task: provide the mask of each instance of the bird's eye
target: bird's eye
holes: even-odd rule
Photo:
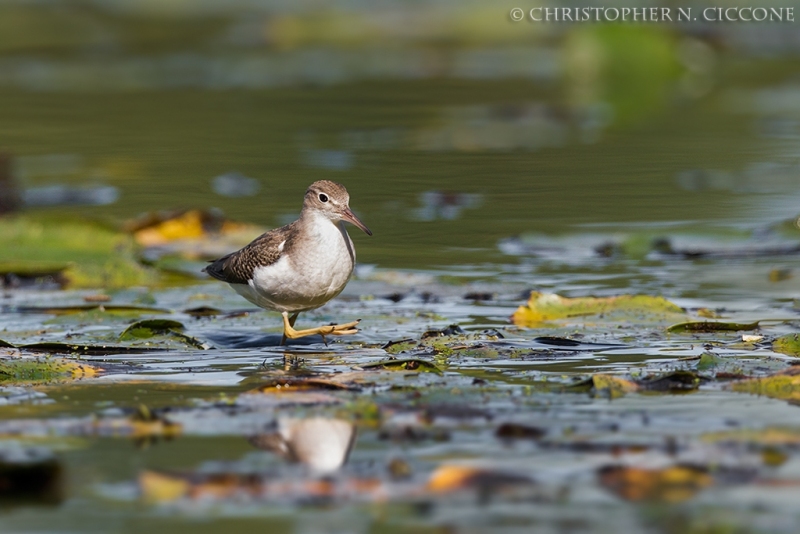
[[[323,193],[320,193],[319,196],[319,200],[324,203],[329,201],[327,200],[329,200],[328,196]]]

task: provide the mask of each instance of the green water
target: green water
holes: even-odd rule
[[[25,176],[24,185],[103,183],[121,188],[121,199],[111,206],[64,208],[60,211],[123,219],[151,210],[187,207],[221,207],[230,217],[273,227],[284,223],[297,213],[306,185],[319,178],[343,182],[351,193],[352,205],[377,235],[372,239],[357,239],[360,261],[390,267],[418,267],[499,260],[495,246],[500,239],[527,232],[564,233],[586,224],[688,221],[762,222],[795,216],[792,206],[769,209],[771,197],[759,193],[757,176],[737,189],[757,189],[755,194],[729,187],[682,190],[678,177],[683,172],[726,172],[735,177],[752,165],[781,159],[779,142],[757,135],[758,117],[724,102],[734,89],[746,92],[747,79],[737,79],[735,72],[719,90],[698,100],[661,103],[645,112],[633,126],[609,126],[587,145],[560,94],[561,87],[543,88],[526,81],[479,82],[451,81],[346,84],[341,86],[250,91],[167,91],[80,95],[3,93],[0,102],[0,143],[18,157],[33,156],[34,171]],[[420,196],[430,191],[477,195],[478,200],[451,220],[431,214],[422,222],[416,212],[425,206]],[[230,198],[213,193],[210,180],[232,170],[257,179],[262,188],[253,196]],[[67,154],[77,156],[79,163],[61,175],[36,175],[36,155]],[[547,128],[543,132],[513,116],[541,106],[554,126],[564,130],[556,147]],[[543,136],[541,148],[492,147],[516,131]],[[307,154],[332,152],[335,166],[345,157],[344,168],[330,170]],[[431,131],[446,139],[450,146],[430,148]],[[494,128],[496,137],[480,132]]]

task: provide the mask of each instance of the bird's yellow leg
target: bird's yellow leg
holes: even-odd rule
[[[283,312],[284,332],[285,337],[291,339],[295,339],[312,335],[350,335],[358,332],[356,326],[361,320],[357,320],[349,323],[342,324],[321,326],[316,328],[300,330],[295,330],[293,326],[298,314],[293,315],[291,320],[287,312]]]

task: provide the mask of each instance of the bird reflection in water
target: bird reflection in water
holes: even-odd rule
[[[355,425],[345,420],[320,417],[308,418],[279,418],[276,433],[254,435],[249,438],[250,443],[256,447],[276,454],[289,462],[302,463],[314,473],[323,475],[335,472],[345,464],[356,439],[357,432]]]

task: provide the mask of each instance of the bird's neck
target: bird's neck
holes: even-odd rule
[[[342,226],[336,223],[338,222],[332,220],[324,214],[316,210],[304,210],[301,214],[300,219],[301,231],[305,233],[314,234],[322,232],[328,232],[334,228]]]

